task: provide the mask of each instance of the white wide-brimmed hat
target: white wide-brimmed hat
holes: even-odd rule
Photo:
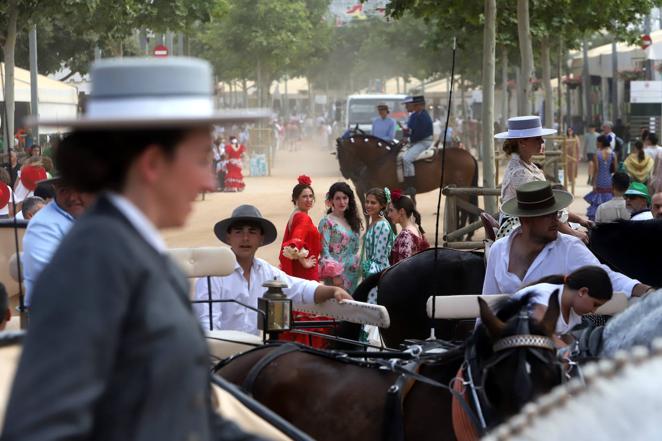
[[[270,118],[272,113],[265,109],[250,109],[218,112],[214,109],[212,65],[203,60],[187,57],[147,58],[128,58],[102,59],[93,63],[90,71],[91,83],[91,92],[87,99],[85,113],[75,118],[26,118],[26,126],[68,127],[80,130],[89,129],[121,129],[161,127],[175,128],[208,125],[216,123],[241,123]]]
[[[511,139],[535,137],[556,134],[557,130],[542,127],[540,117],[536,116],[522,116],[518,117],[513,117],[508,119],[508,131],[499,133],[495,135],[495,139]]]

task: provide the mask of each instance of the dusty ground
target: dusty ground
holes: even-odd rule
[[[180,230],[165,232],[165,239],[170,247],[185,247],[216,246],[220,244],[213,233],[214,224],[225,217],[229,217],[233,209],[240,204],[249,203],[257,206],[264,216],[274,222],[278,230],[279,236],[276,242],[259,250],[258,256],[272,263],[278,263],[278,252],[284,228],[293,208],[290,200],[292,187],[296,184],[297,175],[304,174],[311,176],[316,194],[318,199],[310,214],[316,224],[324,213],[323,196],[333,182],[343,179],[340,173],[337,160],[328,150],[322,149],[312,143],[303,144],[300,151],[292,152],[283,149],[277,152],[271,176],[267,177],[246,177],[246,191],[239,193],[218,193],[206,194],[204,200],[198,200],[186,227]],[[437,196],[437,191],[417,195],[418,203],[423,225],[427,232],[428,239],[433,242]],[[581,197],[590,190],[586,183],[586,163],[580,165],[580,172],[577,182],[574,201],[570,210],[585,215],[586,204]],[[475,238],[483,238],[481,231]]]

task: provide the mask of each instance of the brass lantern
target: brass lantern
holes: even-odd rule
[[[275,278],[264,283],[263,285],[267,290],[260,299],[258,297],[258,310],[260,311],[258,319],[258,328],[273,337],[273,333],[291,330],[292,302],[281,290],[288,287],[286,283]]]

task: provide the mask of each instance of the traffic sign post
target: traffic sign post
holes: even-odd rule
[[[167,57],[169,54],[169,50],[167,46],[160,44],[156,46],[155,46],[153,50],[153,55],[156,57]]]

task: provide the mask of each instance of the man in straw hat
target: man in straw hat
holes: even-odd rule
[[[101,439],[108,440],[167,440],[256,439],[239,431],[234,424],[220,418],[212,409],[207,344],[189,301],[188,280],[170,259],[159,230],[183,226],[200,191],[213,192],[214,180],[211,168],[211,125],[216,122],[229,124],[269,117],[267,112],[215,113],[213,103],[213,76],[209,63],[190,57],[104,59],[94,63],[91,70],[91,90],[85,114],[77,119],[41,121],[41,125],[73,127],[55,150],[55,163],[64,180],[78,191],[101,194],[93,206],[74,224],[33,286],[30,328],[25,339],[6,414],[3,440]]]
[[[416,195],[416,182],[414,160],[424,151],[432,146],[433,140],[433,125],[432,120],[425,107],[425,98],[422,96],[412,96],[412,102],[413,112],[409,117],[407,124],[410,145],[403,157],[403,168],[405,192],[412,197]]]
[[[600,266],[609,274],[614,290],[623,292],[627,295],[639,296],[646,292],[650,287],[619,273],[613,271],[599,261],[578,238],[559,232],[559,219],[561,210],[569,206],[574,197],[569,193],[561,190],[553,190],[550,184],[544,181],[533,181],[522,185],[518,188],[516,197],[503,204],[502,209],[506,214],[519,218],[521,225],[508,236],[494,242],[490,250],[482,292],[484,294],[512,294],[524,286],[530,284],[550,275],[567,274],[583,266],[589,265]]]
[[[385,103],[381,103],[376,106],[379,116],[374,118],[372,122],[372,135],[390,143],[394,140],[396,131],[396,122],[393,118],[389,117],[390,109]]]
[[[297,303],[319,303],[332,298],[340,301],[352,298],[343,288],[323,285],[318,282],[293,277],[263,260],[255,257],[258,248],[274,242],[277,236],[277,231],[273,223],[263,217],[258,209],[251,205],[241,205],[235,209],[230,217],[222,220],[215,225],[214,232],[218,239],[230,246],[237,260],[233,273],[227,276],[210,278],[212,300],[237,300],[244,304],[255,305],[264,292],[263,283],[276,278],[286,283],[288,287],[282,291]],[[254,334],[258,333],[257,324],[258,318],[256,314],[235,303],[213,303],[211,322],[214,329],[237,330]],[[196,309],[201,325],[207,329],[210,323],[209,308],[207,304],[197,304]],[[197,280],[196,286],[196,300],[207,300],[209,296],[207,278]]]

